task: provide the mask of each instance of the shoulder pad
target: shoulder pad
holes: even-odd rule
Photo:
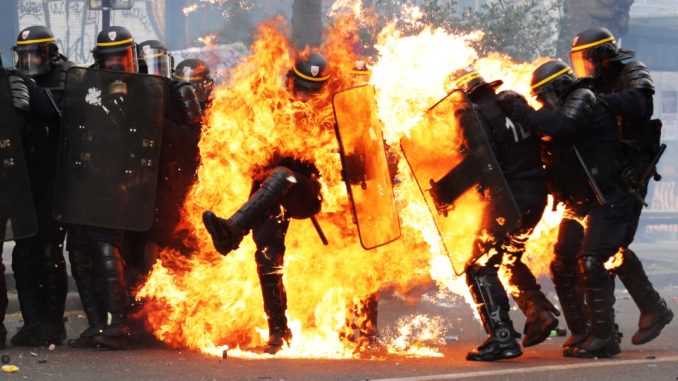
[[[644,63],[637,61],[632,61],[627,63],[622,71],[621,75],[624,86],[627,89],[638,89],[654,91],[654,87],[651,75],[647,67]]]
[[[567,117],[576,121],[585,121],[591,117],[597,100],[595,94],[589,88],[580,88],[571,92],[568,96],[563,105],[563,114]]]

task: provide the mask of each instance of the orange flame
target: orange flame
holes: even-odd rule
[[[323,209],[318,218],[330,242],[330,246],[323,246],[308,221],[292,221],[287,235],[284,280],[288,295],[288,318],[294,336],[291,347],[285,347],[277,356],[299,358],[346,358],[354,355],[355,344],[342,338],[357,302],[385,287],[404,293],[430,279],[471,301],[464,279],[455,275],[427,208],[404,160],[399,161],[398,184],[394,190],[402,222],[402,238],[395,243],[367,252],[360,247],[351,215],[333,128],[332,94],[353,82],[349,73],[356,59],[351,49],[357,38],[354,17],[338,17],[327,35],[321,51],[333,65],[332,77],[321,93],[305,102],[293,98],[285,88],[285,76],[296,56],[285,36],[282,19],[275,19],[260,26],[249,56],[231,72],[231,81],[216,89],[212,106],[208,111],[200,143],[201,161],[197,182],[191,190],[183,209],[185,227],[193,233],[195,253],[190,259],[170,250],[163,251],[150,276],[135,297],[147,300],[144,311],[148,325],[159,339],[174,347],[186,347],[219,357],[226,346],[230,356],[250,358],[263,356],[250,350],[267,340],[266,322],[254,258],[254,243],[247,237],[237,250],[224,257],[216,253],[200,219],[204,210],[212,210],[222,216],[230,216],[248,198],[252,176],[276,154],[314,162],[322,174]],[[373,67],[372,83],[377,91],[377,101],[387,143],[394,145],[421,121],[423,112],[446,94],[445,80],[454,70],[471,65],[478,55],[469,44],[481,34],[453,35],[440,30],[426,29],[417,36],[403,37],[390,25],[380,34],[379,59]],[[415,316],[402,319],[395,334],[385,338],[389,352],[415,356],[440,356],[435,348],[443,334],[438,318]],[[504,56],[484,57],[481,72],[486,78],[503,78],[507,84],[522,83],[524,75],[535,63],[518,67]],[[468,209],[470,218],[483,207],[470,192],[456,207]],[[460,236],[475,236],[472,224],[460,231]]]
[[[623,264],[624,258],[623,254],[623,250],[620,249],[615,255],[611,257],[605,262],[604,266],[606,270],[610,271],[614,270],[618,268]]]

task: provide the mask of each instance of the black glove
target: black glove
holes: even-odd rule
[[[10,91],[14,107],[18,110],[25,112],[28,112],[30,108],[30,100],[29,91],[24,79],[20,76],[13,74],[9,74],[8,80],[9,78]]]
[[[512,121],[519,122],[523,121],[529,109],[531,108],[524,97],[520,94],[511,90],[506,90],[497,94],[497,101],[499,106]]]
[[[193,125],[200,124],[202,117],[202,110],[192,85],[185,81],[172,81],[170,85],[170,103],[167,112],[167,117],[178,124],[189,125]]]

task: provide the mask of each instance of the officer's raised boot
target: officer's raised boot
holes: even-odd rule
[[[96,337],[102,335],[104,323],[103,314],[99,308],[94,290],[92,262],[92,253],[81,249],[72,248],[69,252],[69,258],[71,265],[71,271],[79,292],[81,302],[89,324],[88,328],[80,334],[78,338],[68,340],[68,346],[75,348],[91,348],[96,346],[93,340]]]
[[[508,306],[501,307],[494,299],[490,290],[494,287],[501,287],[498,278],[490,276],[477,275],[471,276],[474,280],[470,280],[470,290],[476,304],[484,327],[489,336],[479,347],[467,353],[466,359],[470,361],[491,361],[514,358],[522,355],[522,351],[517,339],[521,336],[514,329],[512,322],[510,319]]]
[[[282,282],[282,273],[266,271],[270,267],[263,267],[259,266],[258,271],[260,280],[265,311],[268,317],[269,337],[267,344],[262,351],[269,354],[275,354],[279,352],[285,343],[290,344],[292,337],[292,333],[287,324],[287,319],[285,314],[287,305],[286,291]]]
[[[575,347],[573,356],[581,358],[591,358],[595,357],[602,358],[614,356],[621,352],[620,345],[620,336],[615,328],[613,307],[615,300],[614,295],[613,280],[598,258],[591,256],[584,256],[578,260],[578,271],[584,282],[584,289],[586,305],[588,309],[590,318],[590,332],[587,338]]]
[[[33,345],[38,346],[49,346],[50,344],[61,345],[66,337],[66,331],[64,321],[65,302],[67,291],[67,279],[66,266],[61,247],[50,245],[45,245],[41,247],[42,268],[44,283],[42,287],[42,292],[40,296],[40,307],[42,319],[35,333],[33,340]]]
[[[557,258],[550,264],[551,278],[555,288],[567,326],[570,332],[570,336],[565,341],[562,346],[563,350],[563,355],[567,357],[572,357],[575,347],[586,339],[588,335],[588,320],[585,309],[583,293],[583,288],[576,274],[576,263],[572,262],[568,263]]]
[[[640,261],[635,253],[629,249],[624,249],[623,254],[623,262],[616,272],[641,312],[637,330],[632,339],[633,345],[642,345],[654,339],[661,333],[662,329],[672,321],[673,317],[673,312],[668,308],[666,303],[654,288],[648,278]]]
[[[16,244],[12,253],[12,265],[21,312],[24,323],[17,333],[10,339],[12,346],[33,346],[34,337],[40,323],[40,308],[39,301],[40,289],[39,272],[37,271],[38,264],[33,255],[34,245],[26,242],[19,241]]]
[[[130,332],[124,322],[125,296],[125,284],[123,268],[123,261],[119,249],[112,244],[98,242],[97,267],[98,273],[102,275],[104,282],[103,289],[103,298],[106,321],[101,335],[93,338],[93,343],[100,347],[115,350],[127,349]]]
[[[228,219],[219,218],[211,211],[203,212],[203,222],[212,239],[214,246],[219,253],[226,255],[237,248],[251,226],[253,221],[272,207],[275,203],[279,202],[296,180],[292,171],[284,167],[276,167],[269,172],[258,189],[254,192],[246,203],[232,216]]]
[[[516,301],[519,307],[526,317],[525,325],[523,333],[522,344],[525,347],[533,346],[541,343],[549,337],[552,330],[558,326],[558,321],[554,315],[559,315],[560,313],[550,301],[546,297],[541,290],[530,290],[522,292],[516,297]]]

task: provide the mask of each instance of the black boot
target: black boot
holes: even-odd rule
[[[615,301],[613,283],[613,279],[598,258],[591,256],[585,256],[578,259],[578,271],[584,282],[584,290],[586,305],[591,319],[590,332],[587,338],[574,349],[573,357],[590,358],[596,357],[601,358],[611,357],[621,352],[620,345],[620,338],[615,327],[613,306]]]
[[[266,178],[243,206],[232,216],[228,219],[219,218],[211,211],[203,212],[203,222],[213,241],[215,247],[220,254],[226,255],[237,248],[254,220],[270,210],[275,203],[279,202],[296,180],[292,171],[284,167],[277,167],[270,171]]]
[[[24,324],[12,338],[11,343],[15,346],[33,346],[34,336],[40,324],[40,307],[39,303],[40,291],[39,265],[36,255],[34,242],[26,240],[19,240],[15,246],[12,255],[12,267],[15,279],[19,302]]]
[[[624,258],[622,264],[616,271],[617,274],[641,312],[638,325],[638,329],[632,338],[633,345],[642,345],[654,339],[661,333],[662,329],[672,321],[673,317],[673,312],[667,307],[666,302],[662,299],[649,280],[640,261],[635,253],[628,248],[623,251]]]
[[[267,344],[263,351],[264,353],[275,354],[280,351],[285,343],[289,344],[292,338],[292,334],[287,324],[287,319],[285,314],[287,305],[286,292],[282,280],[282,274],[277,271],[270,273],[270,268],[266,268],[258,267],[258,271],[261,285],[265,311],[268,317],[269,337]]]
[[[563,350],[563,355],[567,357],[572,357],[575,347],[586,339],[588,335],[588,318],[585,311],[583,288],[577,274],[577,269],[575,261],[566,261],[557,256],[550,265],[551,274],[551,278],[555,288],[567,326],[571,334],[562,346]]]
[[[525,347],[533,346],[541,343],[549,337],[552,330],[558,326],[558,321],[554,315],[559,315],[561,314],[539,289],[535,290],[529,290],[516,295],[515,299],[519,307],[526,317],[525,326],[523,332],[522,345]]]
[[[125,323],[124,318],[126,303],[126,292],[125,288],[126,284],[124,277],[124,266],[119,248],[111,244],[100,242],[97,245],[97,252],[95,256],[97,269],[97,273],[103,280],[103,295],[104,309],[106,316],[106,321],[101,335],[93,338],[93,343],[103,348],[118,350],[126,349],[128,345],[129,331]]]
[[[40,324],[35,333],[32,344],[36,346],[48,346],[51,344],[61,345],[66,336],[64,317],[65,302],[68,285],[66,267],[61,246],[44,245],[40,248],[41,252],[42,278],[43,283],[40,296],[40,305],[41,315]]]
[[[470,361],[491,361],[514,358],[522,355],[521,347],[517,340],[520,336],[514,329],[509,316],[508,300],[507,296],[505,303],[500,303],[494,296],[502,292],[506,295],[496,275],[487,275],[481,274],[470,268],[467,273],[467,282],[477,307],[486,332],[490,335],[479,347],[467,353],[466,359]]]
[[[103,314],[98,304],[95,292],[94,284],[92,258],[93,254],[89,251],[74,248],[69,251],[69,258],[71,265],[71,271],[77,285],[83,309],[88,319],[89,327],[76,339],[72,339],[68,340],[68,346],[75,348],[86,348],[97,347],[93,341],[94,337],[101,335],[103,330],[104,322]]]

